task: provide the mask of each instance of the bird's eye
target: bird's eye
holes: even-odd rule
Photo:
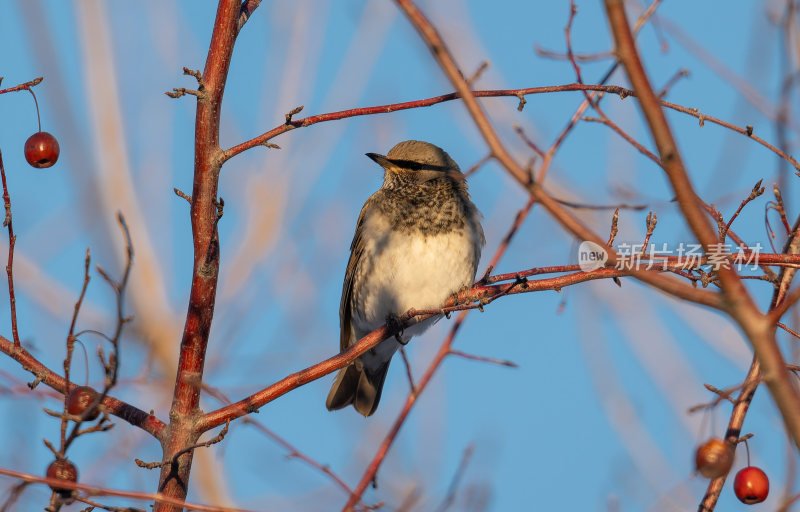
[[[444,172],[451,168],[445,165],[441,165],[429,164],[411,160],[397,159],[389,159],[393,164],[401,168],[417,171],[424,170],[436,171],[440,171]]]

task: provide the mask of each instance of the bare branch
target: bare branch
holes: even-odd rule
[[[676,195],[684,217],[697,238],[707,250],[715,242],[716,237],[702,210],[702,205],[693,189],[660,103],[650,85],[636,49],[629,27],[622,0],[605,0],[605,5],[618,53],[632,84],[640,99],[640,105],[656,143],[662,164]],[[797,390],[793,386],[785,369],[785,362],[775,340],[774,328],[758,310],[749,293],[744,287],[735,271],[721,267],[718,273],[726,300],[726,310],[741,327],[751,342],[766,379],[767,384],[780,410],[787,428],[796,445],[800,448],[800,410],[796,406],[800,401]]]

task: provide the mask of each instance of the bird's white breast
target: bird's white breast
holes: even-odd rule
[[[405,231],[392,231],[382,224],[381,216],[376,216],[363,228],[382,232],[382,236],[367,237],[361,262],[371,261],[370,268],[362,268],[364,283],[360,288],[362,296],[356,299],[361,303],[363,314],[356,314],[353,319],[357,330],[366,333],[382,325],[390,314],[401,315],[411,308],[420,309],[438,308],[453,294],[472,284],[476,266],[475,240],[478,235],[467,228],[426,236]],[[430,322],[409,328],[403,337],[407,339],[424,329]]]

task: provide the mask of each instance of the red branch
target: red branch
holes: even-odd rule
[[[8,190],[2,155],[0,151],[0,178],[2,178],[3,198],[5,210],[5,216],[3,225],[7,227],[9,239],[8,257],[6,269],[8,282],[12,335],[15,346],[20,346],[16,309],[16,300],[13,277],[13,260],[16,237],[14,234],[12,220],[10,196]]]
[[[605,0],[606,10],[619,57],[625,68],[633,88],[638,94],[641,108],[654,139],[664,169],[675,193],[683,215],[698,240],[707,248],[717,241],[717,237],[702,208],[702,204],[694,190],[660,103],[650,84],[635,46],[622,0]],[[800,396],[793,385],[775,338],[775,325],[759,312],[754,302],[734,270],[721,269],[719,273],[726,311],[740,326],[751,343],[763,370],[764,379],[781,413],[788,432],[800,449]]]
[[[180,347],[180,354],[170,415],[170,427],[163,445],[163,461],[170,461],[178,455],[176,464],[162,465],[158,491],[183,501],[187,495],[193,450],[186,449],[195,444],[199,436],[194,423],[199,414],[199,399],[206,352],[214,309],[219,269],[219,239],[217,227],[221,206],[217,199],[219,173],[222,162],[219,144],[220,113],[226,80],[239,24],[242,3],[238,0],[220,0],[203,74],[192,73],[198,81],[195,133],[195,168],[190,210],[194,253],[192,280],[185,325]],[[153,512],[178,512],[181,508],[157,502]]]
[[[2,94],[24,90],[30,90],[30,88],[37,85],[43,81],[43,77],[39,77],[32,80],[18,85],[13,87],[4,89],[0,89],[0,94]]]
[[[743,423],[753,397],[761,379],[759,359],[753,358],[749,371],[741,386],[741,390],[735,402],[729,421],[725,437],[727,442],[733,444],[740,437]],[[786,295],[797,271],[797,267],[784,267],[776,280],[770,310],[774,312],[776,307],[786,302]],[[712,511],[715,507],[725,482],[727,475],[723,475],[710,481],[707,490],[699,507],[699,511]],[[800,231],[794,229],[784,245],[784,252],[793,255],[800,253]]]
[[[741,429],[746,415],[756,390],[760,382],[760,367],[757,359],[754,358],[744,382],[742,384],[742,388],[734,402],[734,406],[725,435],[725,441],[734,447],[741,434]],[[707,490],[699,507],[698,511],[707,512],[714,510],[714,509],[728,475],[724,475],[710,480]]]
[[[451,299],[439,310],[412,310],[400,318],[406,320],[416,317],[418,321],[427,316],[480,307],[502,296],[544,291],[557,291],[565,287],[593,280],[626,277],[632,274],[624,269],[606,268],[583,272],[578,265],[539,267],[511,273],[494,275],[486,278],[479,284]],[[221,425],[228,421],[248,414],[296,388],[326,375],[345,366],[392,334],[386,327],[382,326],[360,340],[346,351],[300,371],[293,373],[271,385],[239,401],[206,414],[199,419],[195,429],[201,433]],[[719,309],[723,306],[718,294],[707,289],[688,287],[692,291],[691,301]],[[800,265],[800,255],[770,254],[759,254],[759,263],[777,265]],[[686,267],[677,257],[668,255],[665,267],[669,270],[678,270]],[[568,273],[561,276],[536,280],[526,279],[532,276],[552,273]],[[661,267],[662,261],[655,261],[654,268]],[[696,264],[705,264],[705,258],[700,258]],[[513,281],[509,283],[495,284],[503,281]],[[505,239],[500,248],[507,246]],[[517,218],[515,225],[522,221]],[[523,278],[523,282],[516,281]]]
[[[179,508],[201,512],[249,512],[243,509],[213,506],[189,502],[172,498],[161,493],[147,493],[131,491],[124,491],[103,487],[77,483],[59,479],[45,478],[30,474],[12,470],[0,468],[0,474],[15,478],[25,482],[31,482],[57,486],[63,488],[83,491],[90,496],[112,496],[129,498],[141,500],[153,501],[157,503],[170,504]]]
[[[36,376],[36,384],[41,382],[63,394],[67,394],[77,385],[67,381],[62,377],[49,369],[28,352],[24,347],[15,345],[12,341],[0,336],[0,351],[8,355],[21,365],[23,369],[30,372]],[[110,396],[106,396],[102,403],[105,410],[135,426],[141,428],[161,441],[167,426],[159,419],[131,405]]]
[[[316,115],[286,122],[254,138],[223,151],[222,158],[223,162],[247,150],[260,145],[266,145],[271,139],[296,128],[301,128],[320,123],[367,115],[384,114],[402,110],[425,107],[462,98],[461,93],[455,92],[428,98],[383,105],[357,108]],[[618,95],[621,99],[637,96],[636,91],[613,85],[599,85],[575,83],[571,84],[514,89],[477,90],[469,92],[475,97],[510,97],[523,98],[528,95],[560,92],[591,91]],[[698,110],[659,99],[662,106],[696,118],[700,121],[701,126],[706,122],[718,125],[746,136],[770,150],[791,164],[795,169],[800,170],[800,162],[777,147],[754,134],[751,127],[743,128],[709,115],[702,114]],[[580,118],[579,112],[571,122],[572,126]],[[561,141],[561,136],[553,146],[557,147]]]
[[[420,393],[424,390],[450,350],[454,337],[463,323],[467,313],[466,310],[459,315],[445,340],[424,374],[418,383],[415,392],[410,393],[390,430],[386,435],[349,499],[342,510],[348,512],[357,504],[367,487],[374,479],[378,469],[415,403]]]
[[[196,427],[199,434],[234,419],[256,411],[261,407],[298,387],[320,378],[351,363],[359,356],[395,333],[384,325],[364,337],[345,351],[307,368],[291,374],[271,385],[239,401],[206,414],[199,418]],[[419,322],[431,316],[467,309],[478,309],[502,296],[550,290],[557,291],[565,287],[592,280],[629,276],[631,272],[609,268],[605,268],[586,272],[579,271],[556,277],[538,280],[526,280],[525,276],[543,273],[543,269],[535,269],[502,276],[515,282],[484,286],[477,285],[466,291],[459,293],[457,297],[446,302],[443,308],[434,310],[411,310],[398,319],[408,322],[406,326]],[[692,294],[686,298],[697,303],[716,308],[722,308],[718,293],[688,286]],[[548,267],[545,272],[561,272],[578,270],[577,266]]]

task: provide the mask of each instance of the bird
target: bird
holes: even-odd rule
[[[448,298],[472,285],[485,241],[480,212],[470,198],[465,177],[449,154],[434,144],[416,140],[407,140],[397,144],[385,155],[370,153],[365,154],[384,169],[383,185],[367,199],[359,214],[344,279],[340,308],[340,350],[344,351],[364,336],[388,322],[394,321],[410,309],[439,309]],[[406,328],[395,336],[388,338],[340,370],[327,397],[327,410],[336,410],[351,405],[366,418],[377,410],[390,361],[398,348],[442,317],[438,315]]]

